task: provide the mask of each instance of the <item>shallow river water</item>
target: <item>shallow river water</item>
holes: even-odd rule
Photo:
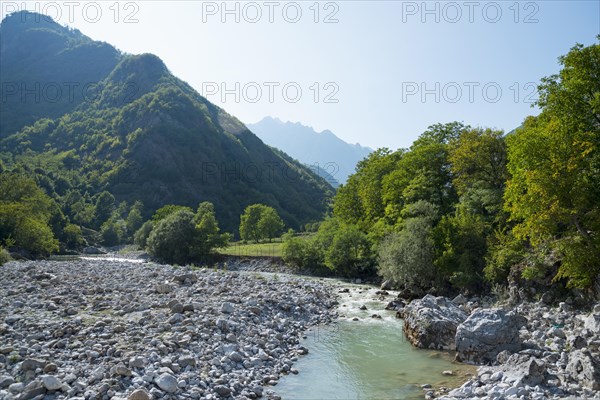
[[[385,302],[377,300],[376,288],[347,284],[343,287],[351,287],[350,293],[340,293],[340,314],[344,315],[333,325],[315,328],[308,332],[304,344],[309,350],[309,354],[301,357],[294,366],[301,373],[282,377],[274,390],[283,400],[292,399],[424,399],[424,392],[419,385],[427,383],[437,388],[441,386],[452,387],[460,386],[475,371],[472,367],[452,362],[453,353],[415,349],[405,338],[402,331],[402,320],[395,318],[395,312],[384,310]],[[455,376],[444,376],[442,371],[452,370]],[[382,319],[371,318],[371,314],[380,314]],[[365,304],[368,310],[359,310]],[[353,317],[358,317],[359,321],[353,321]],[[386,296],[390,301],[393,296]]]

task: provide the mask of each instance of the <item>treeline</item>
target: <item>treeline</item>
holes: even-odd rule
[[[82,250],[86,245],[98,245],[113,246],[132,242],[134,234],[145,220],[142,214],[143,205],[139,200],[129,205],[125,202],[117,203],[114,196],[108,191],[102,191],[93,195],[87,190],[82,193],[81,189],[73,184],[74,179],[67,170],[47,164],[45,168],[33,168],[20,163],[8,170],[0,161],[0,247],[6,248],[27,258],[45,257],[54,253],[65,253]]]
[[[563,67],[559,74],[544,78],[538,88],[541,113],[536,117],[528,117],[520,128],[506,135],[501,131],[467,126],[458,122],[430,126],[409,148],[396,151],[380,149],[358,164],[356,171],[335,195],[332,215],[322,223],[314,237],[306,241],[287,234],[283,251],[286,260],[302,268],[351,276],[378,274],[396,286],[419,293],[429,289],[438,293],[462,291],[478,292],[495,283],[505,284],[508,279],[533,279],[558,282],[571,287],[590,288],[597,280],[600,267],[600,77],[600,45],[576,46],[559,60]]]
[[[8,251],[26,258],[46,257],[58,253],[67,254],[83,250],[88,245],[114,246],[133,243],[146,250],[155,258],[164,262],[181,264],[191,262],[209,260],[216,250],[227,246],[234,235],[230,233],[221,233],[213,204],[209,202],[202,202],[195,211],[189,207],[178,205],[166,205],[157,210],[147,220],[143,213],[144,206],[141,201],[118,203],[110,192],[106,191],[91,195],[87,191],[83,193],[71,184],[79,179],[79,175],[65,176],[65,170],[49,162],[46,169],[33,169],[20,163],[9,171],[0,160],[0,265],[9,259]],[[284,222],[274,208],[261,204],[248,205],[240,217],[239,233],[243,240],[259,241],[273,238],[281,234]]]

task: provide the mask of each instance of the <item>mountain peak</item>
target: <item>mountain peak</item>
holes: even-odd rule
[[[83,85],[101,82],[120,61],[121,55],[114,47],[102,42],[95,42],[77,30],[60,25],[51,18],[41,14],[25,11],[9,14],[0,24],[0,80],[16,87],[35,87],[43,82],[50,82],[60,88],[58,95],[54,99],[42,98],[42,93],[36,93],[37,98],[24,104],[21,100],[21,93],[17,90],[13,90],[11,95],[6,95],[2,104],[3,112],[0,121],[0,133],[3,137],[15,132],[43,117],[57,118],[74,110],[83,101],[85,96]],[[66,84],[73,85],[69,90],[65,89]],[[27,111],[21,111],[25,105]]]
[[[120,83],[131,83],[133,79],[141,82],[134,82],[140,85],[145,85],[149,83],[155,83],[170,72],[162,60],[158,56],[147,53],[137,55],[126,56],[109,75],[109,80]]]
[[[28,11],[18,11],[10,14],[4,18],[0,24],[0,30],[2,34],[4,42],[7,38],[14,39],[18,38],[20,34],[24,33],[31,30],[41,30],[52,31],[61,35],[79,39],[91,40],[82,34],[79,30],[66,27],[53,20],[50,16]]]
[[[56,22],[49,16],[33,12],[27,11],[20,11],[9,14],[1,22],[4,27],[24,26],[31,27],[45,27],[60,28],[65,29],[61,25]]]
[[[342,140],[329,130],[318,132],[312,127],[306,126],[299,122],[282,122],[278,119],[273,117],[267,117],[255,124],[247,124],[248,128],[266,143],[282,150],[294,158],[306,164],[318,167],[339,182],[344,183],[349,175],[353,173],[357,162],[361,160],[371,153],[372,149],[347,143]]]

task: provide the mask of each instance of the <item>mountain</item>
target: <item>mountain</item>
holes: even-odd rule
[[[85,91],[84,86],[100,82],[112,71],[122,58],[120,52],[106,43],[92,41],[77,30],[66,28],[39,14],[23,12],[10,15],[2,21],[0,28],[0,66],[2,85],[2,106],[0,122],[0,138],[17,131],[43,117],[56,118],[74,110],[84,99]]]
[[[331,176],[340,183],[345,183],[349,175],[354,173],[356,164],[374,150],[357,144],[353,145],[345,142],[328,130],[317,132],[312,128],[299,123],[283,122],[277,118],[266,117],[259,122],[245,125],[267,144],[278,148],[303,163],[322,171],[322,176],[326,177],[325,173]]]
[[[108,44],[94,41],[79,32],[60,25],[45,16],[28,12],[19,12],[6,17],[0,25],[0,45],[2,104],[0,132],[0,161],[35,173],[41,186],[56,198],[62,199],[74,191],[85,198],[107,190],[120,202],[143,201],[146,216],[167,203],[196,207],[200,201],[212,201],[224,230],[236,232],[240,215],[247,204],[262,203],[275,207],[288,226],[296,228],[307,222],[320,219],[327,209],[332,193],[330,185],[305,166],[266,145],[237,119],[209,102],[186,83],[172,75],[160,58],[151,54],[125,55]]]

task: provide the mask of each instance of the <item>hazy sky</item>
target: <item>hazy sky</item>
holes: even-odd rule
[[[558,72],[557,58],[577,42],[590,45],[600,32],[600,7],[598,1],[429,1],[252,1],[178,1],[26,2],[25,8],[44,12],[98,40],[107,41],[123,51],[135,54],[149,52],[160,56],[172,72],[188,82],[207,98],[248,124],[269,115],[311,126],[318,130],[329,129],[346,141],[376,147],[407,147],[429,124],[458,120],[476,126],[486,126],[509,130],[519,125],[526,116],[537,111],[529,106],[535,98],[535,86],[541,77]],[[4,1],[0,3],[2,15],[23,7],[21,2]]]

